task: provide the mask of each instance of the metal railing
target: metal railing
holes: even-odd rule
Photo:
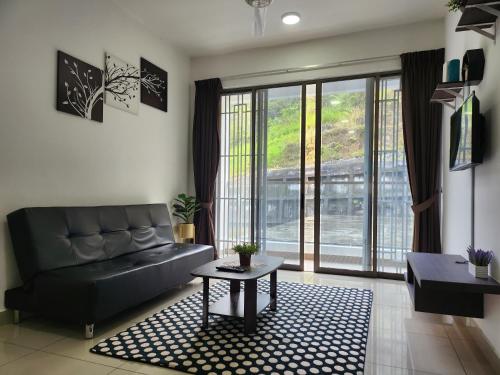
[[[251,177],[250,172],[252,155],[251,154],[251,93],[240,93],[242,94],[223,95],[221,103],[221,156],[217,181],[216,200],[216,246],[221,256],[225,256],[236,243],[243,242],[249,242],[251,237]]]
[[[378,167],[377,236],[377,260],[378,271],[402,273],[406,267],[406,255],[411,249],[413,230],[413,214],[411,208],[412,200],[409,185],[403,139],[403,134],[401,112],[401,93],[399,76],[380,79],[380,90],[379,105],[380,113],[379,124]]]

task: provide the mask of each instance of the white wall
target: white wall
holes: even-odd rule
[[[119,10],[111,1],[95,0],[26,0],[20,1],[0,0],[0,83],[0,226],[0,312],[3,308],[4,290],[20,284],[7,229],[5,214],[18,208],[28,206],[124,204],[159,202],[169,202],[177,193],[188,189],[189,69],[189,58],[163,41],[143,30]],[[104,105],[104,122],[101,124],[56,111],[55,106],[56,74],[56,53],[58,49],[103,69],[104,52],[108,51],[128,62],[138,65],[141,55],[169,72],[169,109],[166,113],[144,104],[140,105],[138,116]]]
[[[475,247],[494,250],[496,257],[491,269],[492,276],[500,281],[500,151],[500,132],[498,128],[500,124],[500,45],[474,32],[454,32],[460,14],[454,14],[446,18],[446,59],[461,58],[467,49],[484,48],[486,63],[485,73],[482,83],[475,89],[481,105],[481,111],[486,117],[486,151],[484,163],[476,168],[475,177],[475,227],[474,231]],[[445,252],[465,255],[465,250],[471,241],[470,213],[471,191],[471,171],[450,172],[446,169],[449,164],[449,119],[452,113],[452,109],[445,109],[443,116],[443,169],[443,247]],[[476,321],[500,357],[500,296],[486,295],[485,302],[485,319],[477,319]]]
[[[444,25],[442,20],[376,30],[320,39],[274,47],[247,50],[216,56],[192,58],[191,77],[194,80],[279,69],[293,68],[351,60],[391,55],[398,55],[404,52],[440,48],[444,47]],[[243,87],[253,85],[297,81],[302,80],[395,70],[400,69],[400,59],[396,57],[389,61],[330,69],[255,78],[234,80],[223,80],[224,88]]]

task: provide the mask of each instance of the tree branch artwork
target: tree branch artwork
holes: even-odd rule
[[[93,76],[90,69],[82,72],[78,70],[78,65],[75,61],[71,65],[66,58],[63,63],[68,67],[70,74],[74,76],[73,84],[71,85],[65,80],[66,94],[66,100],[61,103],[64,105],[69,105],[82,117],[89,119],[91,119],[92,110],[97,101],[102,101],[102,85],[97,86],[93,84]]]
[[[141,63],[141,71],[140,69],[141,76],[140,80],[141,88],[141,102],[167,112],[168,102],[167,104],[168,73],[145,59],[141,57],[140,65]]]
[[[101,70],[75,58],[58,50],[58,81],[57,104],[57,109],[61,111],[73,114],[84,118],[102,122],[103,118],[102,104],[103,98],[103,91],[102,72]]]
[[[138,113],[138,96],[137,96],[140,85],[140,77],[138,68],[121,60],[113,55],[106,54],[105,59],[105,103],[133,113]]]
[[[157,97],[162,103],[163,100],[162,95],[166,87],[166,82],[160,79],[158,75],[152,73],[144,72],[144,76],[141,79],[141,84],[146,90],[149,95],[153,95]]]

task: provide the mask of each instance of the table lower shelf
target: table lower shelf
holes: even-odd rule
[[[219,300],[209,306],[209,314],[234,317],[244,318],[244,291],[236,293],[230,293],[226,295]],[[257,293],[257,310],[256,314],[258,314],[264,310],[271,302],[271,298],[269,294]]]

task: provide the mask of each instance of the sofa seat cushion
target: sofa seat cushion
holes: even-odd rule
[[[189,275],[190,270],[211,260],[213,255],[213,247],[204,245],[170,244],[114,258],[109,260],[53,270],[37,275],[34,281],[34,291],[39,304],[50,308],[67,304],[76,316],[86,316],[88,321],[98,321],[139,302],[154,297],[165,290],[165,285],[177,285],[187,282],[184,275]],[[58,315],[56,311],[47,311],[52,315]],[[63,315],[67,315],[67,310]]]

